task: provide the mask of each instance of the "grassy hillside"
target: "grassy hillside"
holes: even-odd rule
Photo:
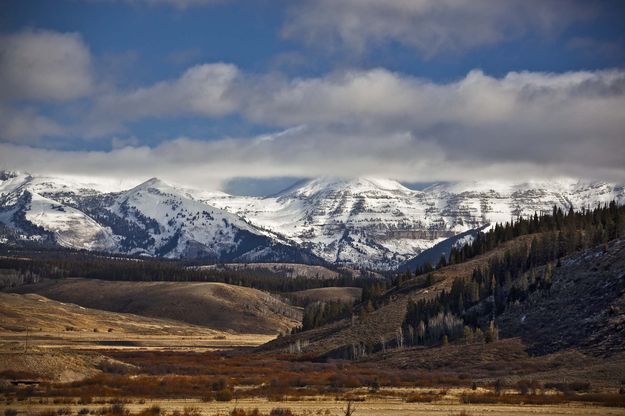
[[[75,278],[49,280],[31,285],[22,286],[14,291],[21,293],[34,293],[63,302],[72,303],[89,308],[174,320],[207,327],[215,330],[242,333],[275,334],[289,330],[301,321],[301,311],[264,292],[254,289],[220,283],[166,282],[135,282],[109,281]]]
[[[33,335],[42,332],[112,332],[116,334],[159,335],[210,335],[217,336],[224,333],[204,327],[192,325],[181,322],[123,313],[118,313],[82,307],[75,304],[59,302],[36,294],[16,294],[0,293],[0,332],[23,332],[30,331]]]
[[[361,298],[362,289],[355,287],[329,287],[325,288],[321,288],[311,289],[295,292],[290,295],[303,302],[313,302],[317,301],[322,302],[340,302],[352,304],[353,303]]]
[[[453,281],[457,278],[469,277],[475,268],[487,266],[491,260],[500,256],[507,250],[525,244],[530,240],[532,236],[522,236],[507,242],[496,249],[460,264],[451,265],[432,272],[433,284],[425,287],[423,282],[424,276],[417,277],[403,282],[400,286],[391,288],[379,299],[380,307],[370,312],[363,312],[364,305],[356,306],[354,318],[336,322],[327,326],[273,341],[263,348],[270,350],[275,349],[289,350],[290,346],[299,341],[300,345],[306,345],[303,351],[315,356],[330,356],[345,357],[349,356],[353,345],[359,344],[372,345],[385,343],[391,346],[396,342],[397,332],[402,325],[405,317],[408,302],[424,299],[432,299],[442,292],[451,288]]]
[[[625,239],[618,239],[608,244],[561,258],[559,265],[554,267],[549,288],[531,291],[528,297],[512,303],[497,318],[495,322],[501,338],[522,337],[523,343],[533,353],[549,353],[575,347],[602,353],[614,353],[625,343]],[[290,351],[296,346],[297,350],[312,357],[337,357],[350,358],[369,354],[409,343],[404,319],[409,301],[434,300],[443,293],[449,293],[455,279],[469,279],[476,268],[486,270],[489,265],[506,257],[509,252],[527,247],[536,235],[519,237],[503,244],[497,248],[463,263],[451,265],[432,272],[429,277],[429,285],[424,283],[424,275],[403,282],[389,290],[377,300],[379,306],[368,312],[363,304],[355,308],[353,317],[319,328],[276,340],[267,345],[264,349]],[[484,307],[479,302],[473,309]]]

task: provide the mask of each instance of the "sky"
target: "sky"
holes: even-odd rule
[[[300,178],[319,176],[378,176],[415,184],[442,181],[540,179],[565,176],[593,180],[625,181],[625,1],[562,0],[282,0],[6,0],[0,3],[0,168],[52,174],[144,179],[155,176],[172,183],[251,194],[271,193]]]

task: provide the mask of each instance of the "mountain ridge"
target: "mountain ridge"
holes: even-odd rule
[[[554,205],[567,210],[571,207],[578,209],[610,201],[625,202],[625,187],[617,184],[566,179],[514,183],[510,182],[466,182],[434,184],[422,190],[413,190],[394,180],[364,177],[352,179],[325,177],[303,180],[272,196],[262,197],[235,196],[220,192],[173,186],[155,176],[130,188],[111,180],[82,179],[34,175],[22,172],[1,171],[0,180],[0,222],[15,230],[25,239],[46,241],[75,249],[101,250],[124,254],[180,258],[203,258],[218,262],[273,261],[323,263],[378,269],[394,269],[449,238],[496,223],[551,210]]]

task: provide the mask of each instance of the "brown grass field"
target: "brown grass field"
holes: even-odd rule
[[[559,415],[566,416],[615,416],[625,414],[624,409],[580,404],[548,405],[510,405],[506,404],[492,405],[470,405],[454,403],[408,403],[399,399],[374,399],[361,402],[355,402],[351,405],[354,410],[353,415],[406,416],[521,416]],[[171,400],[139,400],[123,405],[125,410],[134,415],[151,415],[158,414],[153,410],[156,406],[161,414],[178,415],[226,415],[241,416],[262,415],[281,416],[294,415],[311,416],[315,415],[326,416],[343,416],[348,406],[347,402],[324,398],[310,400],[281,402],[253,399],[239,400],[235,403],[222,403],[218,402],[208,403],[196,400],[175,399]],[[59,409],[63,413],[71,412],[76,415],[83,408],[98,414],[101,409],[111,409],[111,404],[56,405],[33,403],[21,403],[17,405],[0,405],[0,410],[15,409],[21,414],[44,415],[51,415],[53,410],[57,415]]]
[[[207,327],[215,330],[239,333],[258,333],[275,336],[280,332],[287,332],[301,321],[301,309],[292,307],[266,292],[246,287],[210,282],[144,282],[110,281],[76,278],[45,280],[37,284],[22,286],[14,290],[21,294],[35,293],[60,302],[71,303],[87,308],[120,313],[127,313],[156,318],[172,320]]]
[[[0,383],[0,410],[12,409],[27,415],[78,414],[86,411],[94,414],[156,414],[151,407],[158,406],[160,414],[186,414],[219,415],[343,415],[349,402],[357,415],[625,415],[625,395],[616,389],[584,382],[550,383],[537,378],[509,379],[469,378],[465,373],[455,373],[443,368],[421,369],[418,363],[413,368],[396,366],[385,359],[356,362],[337,360],[325,362],[311,362],[299,357],[262,354],[241,350],[202,352],[172,348],[168,350],[142,348],[97,350],[85,349],[59,353],[41,347],[38,353],[50,360],[57,359],[66,366],[91,365],[92,371],[74,379],[47,379],[37,372],[1,370],[0,379],[8,380]],[[533,375],[551,373],[556,380],[563,380],[553,372],[571,369],[575,363],[559,368],[548,363],[535,362],[531,367]],[[511,347],[502,342],[489,344],[490,354],[500,354]],[[13,353],[13,360],[22,357],[32,362],[32,355]],[[442,351],[448,360],[453,359],[455,351]],[[270,413],[277,408],[288,409],[293,413]],[[507,363],[501,372],[509,371],[515,365]],[[9,379],[22,380],[23,384],[8,383]],[[234,409],[248,409],[245,414]]]

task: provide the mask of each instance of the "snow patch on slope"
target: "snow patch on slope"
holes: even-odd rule
[[[109,229],[103,227],[91,218],[78,210],[58,203],[35,193],[31,193],[31,200],[26,210],[25,216],[28,221],[54,234],[57,243],[67,248],[108,251],[115,250],[116,242]]]

